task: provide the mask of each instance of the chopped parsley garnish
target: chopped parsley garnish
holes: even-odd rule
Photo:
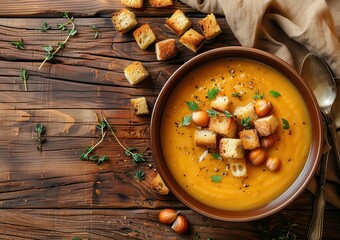
[[[286,119],[282,118],[281,118],[283,126],[283,129],[288,130],[290,128],[290,124],[289,123]]]
[[[274,90],[270,90],[269,93],[275,98],[277,98],[282,95],[278,92]]]
[[[191,114],[190,116],[187,116],[183,117],[181,124],[180,123],[179,127],[184,126],[188,126],[191,122],[192,118]]]
[[[222,176],[218,175],[211,175],[210,177],[212,181],[212,182],[217,183],[221,181],[222,180]]]
[[[236,98],[241,99],[242,97],[240,92],[235,92],[237,93],[232,93],[231,96]]]
[[[222,160],[222,159],[221,155],[217,152],[213,152],[211,153],[214,159]]]
[[[197,103],[195,102],[186,102],[187,105],[191,111],[197,111],[199,108]]]
[[[219,89],[217,88],[212,87],[214,88],[210,89],[212,90],[208,89],[208,96],[207,94],[209,101],[210,101],[214,99],[215,97],[216,99],[217,94],[219,91]]]
[[[206,111],[210,117],[215,117],[219,115],[220,114],[216,111],[212,109]]]

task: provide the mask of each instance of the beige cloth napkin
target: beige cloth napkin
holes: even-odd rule
[[[180,0],[184,3],[204,13],[212,13],[224,15],[230,28],[236,37],[243,46],[259,48],[278,56],[293,66],[299,71],[303,59],[307,53],[312,52],[316,53],[322,57],[329,65],[335,74],[340,77],[340,45],[335,29],[340,29],[340,21],[339,26],[335,26],[332,15],[336,13],[340,14],[340,1],[330,0],[326,2],[323,0],[220,0]],[[326,200],[338,208],[340,208],[340,187],[339,172],[332,153],[329,165],[327,176],[327,184],[325,192]],[[338,96],[334,110],[337,126],[340,127],[340,93],[339,89],[340,81],[338,81]],[[315,193],[317,188],[317,180],[315,177],[307,187],[311,192]],[[340,141],[340,130],[338,136]]]

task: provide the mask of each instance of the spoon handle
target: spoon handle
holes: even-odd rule
[[[336,134],[336,128],[332,119],[331,115],[329,114],[325,114],[326,118],[325,116],[326,120],[328,129],[331,136],[331,140],[332,144],[331,144],[334,150],[335,157],[338,165],[339,170],[340,168],[340,156],[339,143]]]
[[[311,222],[308,231],[307,236],[308,240],[322,240],[323,230],[324,210],[325,206],[324,189],[326,181],[326,173],[328,160],[329,152],[328,150],[323,156],[322,159],[320,173],[319,185],[318,188],[315,201],[314,202],[313,212]]]

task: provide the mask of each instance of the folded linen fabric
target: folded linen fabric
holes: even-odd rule
[[[186,0],[180,0],[184,3],[204,13],[212,13],[224,15],[231,30],[242,46],[258,48],[271,53],[281,58],[293,66],[299,71],[303,59],[307,53],[313,52],[319,55],[329,64],[335,75],[340,77],[340,43],[336,33],[336,29],[340,30],[340,22],[334,25],[332,14],[340,14],[340,2],[333,0],[304,0],[302,1],[286,0]],[[329,165],[327,179],[328,180],[325,193],[327,201],[340,209],[340,187],[339,172],[333,156]],[[308,187],[311,192],[316,193],[317,182],[314,178]],[[334,111],[337,127],[340,127],[340,111]],[[337,103],[340,98],[338,94]],[[338,135],[340,138],[340,131]]]

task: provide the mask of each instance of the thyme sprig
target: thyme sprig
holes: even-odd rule
[[[26,69],[21,69],[20,76],[24,83],[25,91],[28,91],[27,86],[27,84],[28,74]]]
[[[145,172],[141,171],[142,170],[137,170],[134,176],[137,181],[139,182],[145,179]]]
[[[37,29],[40,30],[41,32],[45,32],[51,28],[51,25],[49,23],[45,22],[44,22],[41,27],[42,28]]]
[[[97,162],[97,165],[99,165],[103,162],[107,160],[108,158],[106,155],[100,158],[99,157],[98,155],[91,155],[95,148],[100,145],[106,135],[106,133],[104,130],[106,127],[106,123],[103,121],[96,126],[96,128],[100,130],[101,134],[101,139],[94,145],[90,147],[87,147],[85,151],[80,157],[81,160],[89,160]]]
[[[70,37],[75,35],[77,32],[77,30],[76,30],[73,17],[70,17],[68,12],[64,12],[63,18],[65,18],[68,20],[64,23],[60,23],[56,26],[61,30],[64,31],[68,25],[71,25],[71,29],[68,29],[68,34],[66,38],[63,42],[59,42],[58,45],[58,47],[54,50],[52,46],[50,45],[46,47],[44,47],[44,50],[48,52],[47,53],[44,60],[39,67],[39,71],[42,66],[43,66],[45,62],[53,58],[58,51],[66,46],[66,44]]]
[[[94,38],[97,39],[99,35],[99,28],[95,25],[90,25],[90,27],[94,32],[95,30],[95,33]]]
[[[35,126],[35,130],[37,134],[38,135],[34,138],[37,143],[38,143],[37,150],[41,152],[42,152],[42,144],[46,142],[48,140],[42,136],[44,133],[46,129],[44,125],[40,123],[37,123]]]
[[[134,165],[135,164],[140,163],[140,162],[144,162],[145,160],[142,154],[134,152],[137,150],[134,148],[128,148],[124,146],[118,138],[115,133],[115,131],[112,127],[108,122],[106,118],[105,117],[103,118],[104,120],[102,121],[106,123],[106,126],[111,132],[118,144],[125,150],[125,154],[130,157]]]

